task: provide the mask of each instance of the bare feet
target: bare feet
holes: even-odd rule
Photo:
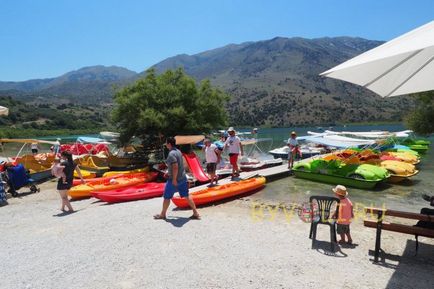
[[[189,219],[196,220],[200,220],[201,219],[200,215],[194,215],[194,214],[188,218],[191,218]]]
[[[157,214],[152,217],[156,220],[166,220],[166,216],[162,216],[161,214]]]

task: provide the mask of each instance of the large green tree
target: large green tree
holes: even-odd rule
[[[126,143],[134,136],[141,138],[145,145],[152,146],[162,136],[173,136],[179,134],[191,134],[206,133],[213,129],[223,126],[227,124],[227,116],[224,106],[230,97],[220,90],[211,86],[209,80],[205,80],[198,84],[181,69],[167,71],[157,76],[155,69],[149,69],[144,78],[138,80],[133,84],[118,91],[114,96],[115,106],[113,112],[113,120],[121,134],[121,142]]]
[[[430,91],[426,92],[415,94],[417,101],[417,105],[415,109],[406,117],[406,122],[410,129],[411,129],[416,133],[422,135],[426,135],[434,133],[434,91]]]

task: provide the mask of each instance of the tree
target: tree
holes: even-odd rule
[[[209,80],[204,80],[199,85],[181,69],[167,71],[158,76],[154,69],[149,69],[144,78],[138,80],[133,84],[118,91],[114,97],[115,106],[112,115],[113,121],[121,133],[121,142],[126,143],[134,136],[141,138],[144,145],[150,147],[156,144],[160,136],[173,136],[179,134],[188,134],[207,133],[211,130],[227,124],[227,115],[223,105],[229,100],[229,96],[220,90],[212,87]]]
[[[406,124],[416,133],[421,135],[425,135],[429,134],[434,133],[434,91],[425,92],[414,94],[417,100],[417,104],[416,109],[411,112],[406,118]]]

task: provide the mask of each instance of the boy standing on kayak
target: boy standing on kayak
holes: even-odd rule
[[[237,160],[238,162],[238,157],[240,154],[243,155],[243,147],[241,143],[241,141],[239,137],[235,135],[235,131],[233,127],[228,128],[229,137],[226,139],[225,143],[224,148],[227,148],[229,152],[230,162],[232,166],[232,179],[238,176],[240,171],[239,170]]]
[[[200,219],[200,216],[192,199],[189,193],[187,178],[185,172],[184,168],[182,155],[180,151],[176,148],[176,141],[174,137],[169,137],[166,141],[166,146],[169,152],[166,162],[168,169],[168,179],[165,186],[163,197],[164,198],[163,203],[162,210],[160,214],[154,215],[154,219],[166,219],[166,214],[172,198],[175,192],[179,192],[180,196],[187,199],[188,204],[189,204],[193,211],[193,215],[189,218],[194,219]]]

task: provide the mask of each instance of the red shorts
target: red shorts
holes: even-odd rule
[[[230,164],[233,166],[237,164],[238,156],[238,154],[231,154],[229,155],[230,159]]]

